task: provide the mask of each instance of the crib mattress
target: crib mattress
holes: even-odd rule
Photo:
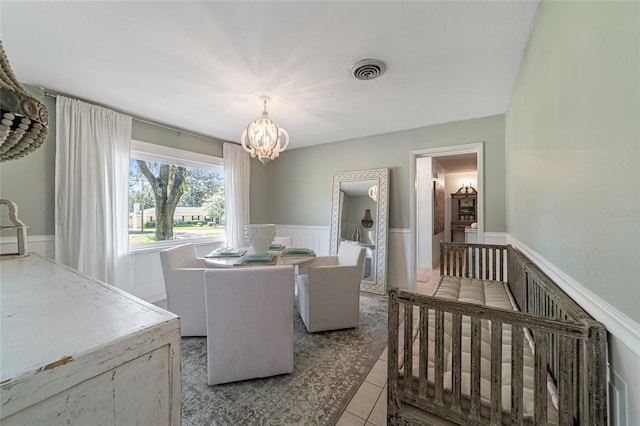
[[[443,276],[434,293],[434,297],[505,309],[518,310],[506,283],[468,278]],[[532,422],[534,414],[534,362],[533,343],[530,335],[526,331],[523,346],[523,412],[525,421]],[[482,406],[490,407],[491,383],[491,322],[484,319],[481,323],[481,377],[480,389]],[[502,339],[502,374],[501,381],[503,414],[508,415],[511,405],[511,327],[504,323]],[[462,367],[461,376],[462,384],[461,393],[463,398],[470,398],[471,362],[471,322],[469,317],[462,316]],[[445,314],[444,365],[444,375],[445,391],[451,391],[452,371],[451,343],[452,327],[451,314]],[[427,377],[430,382],[434,382],[435,374],[434,354],[435,350],[435,312],[430,310],[429,319],[428,371]],[[554,404],[557,400],[557,392],[554,384],[548,379],[549,400],[547,405],[549,424],[557,424],[558,414]],[[418,375],[419,351],[419,344],[417,323],[419,316],[416,311],[414,315],[413,356],[413,375]]]

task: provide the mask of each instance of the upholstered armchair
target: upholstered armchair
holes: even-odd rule
[[[305,271],[301,270],[298,279],[298,309],[301,317],[308,331],[312,332],[357,327],[359,323],[359,307],[360,285],[363,271],[365,250],[360,246],[343,242],[339,245],[338,256],[319,256],[306,266]]]
[[[181,336],[206,336],[206,318],[204,302],[204,294],[203,275],[206,264],[203,258],[197,258],[193,244],[185,244],[161,251],[160,256],[163,272],[167,297],[167,310],[181,317]]]
[[[294,271],[292,265],[264,266],[209,269],[204,273],[204,282],[207,334],[208,385],[212,385],[293,372],[293,311]]]

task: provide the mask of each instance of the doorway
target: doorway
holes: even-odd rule
[[[464,241],[472,233],[476,234],[475,240],[481,243],[483,232],[483,169],[483,143],[470,144],[411,151],[411,178],[415,185],[411,193],[411,246],[409,287],[415,291],[418,284],[422,285],[437,275],[440,255],[440,241]],[[452,212],[456,212],[456,206],[452,205],[452,194],[460,191],[472,193],[470,187],[477,192],[473,203],[475,215],[460,216],[466,221],[461,222],[452,217]],[[465,232],[465,228],[471,228],[471,223],[475,223],[473,232]]]

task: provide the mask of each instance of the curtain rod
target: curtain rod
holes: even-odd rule
[[[230,142],[225,140],[216,138],[210,136],[187,130],[174,126],[155,121],[145,118],[136,115],[107,105],[98,103],[80,98],[56,92],[40,87],[45,96],[56,98],[62,96],[78,100],[98,106],[110,109],[119,113],[131,116],[132,120],[151,125],[168,130],[204,139],[213,140],[220,142]]]

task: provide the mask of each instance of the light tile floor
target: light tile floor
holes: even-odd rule
[[[387,422],[386,416],[387,412],[387,349],[385,349],[372,369],[349,403],[336,425],[341,426],[386,426]],[[432,295],[439,278],[439,270],[418,269],[416,276],[416,293]]]

